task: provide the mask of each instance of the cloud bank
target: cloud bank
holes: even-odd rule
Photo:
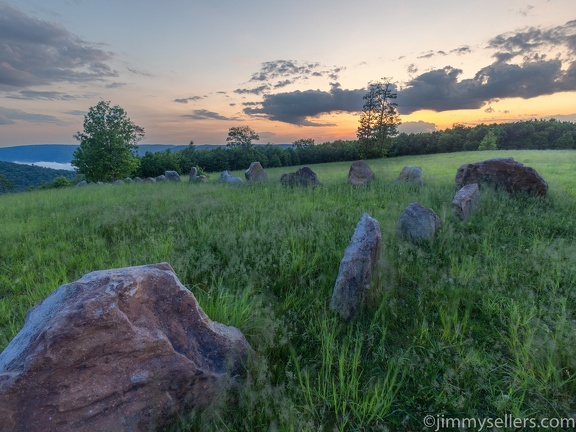
[[[113,58],[112,54],[92,46],[57,24],[31,17],[8,5],[0,3],[0,90],[11,90],[66,81],[71,82],[82,82],[98,80],[119,76],[107,63]]]

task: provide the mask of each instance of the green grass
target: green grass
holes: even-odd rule
[[[314,165],[322,186],[310,190],[281,188],[279,176],[296,168],[268,169],[269,184],[237,187],[217,184],[213,174],[209,184],[144,184],[52,190],[0,196],[0,349],[4,348],[23,325],[26,311],[63,283],[70,282],[93,270],[168,261],[211,318],[242,330],[258,353],[238,394],[227,396],[237,404],[233,409],[225,403],[205,413],[193,413],[174,424],[173,430],[310,430],[421,430],[424,415],[452,417],[573,417],[576,389],[576,266],[576,189],[573,174],[575,151],[497,151],[406,157],[369,161],[378,179],[367,188],[353,188],[345,184],[350,163]],[[514,197],[483,189],[480,212],[464,223],[454,218],[451,209],[456,169],[463,163],[508,155],[536,169],[551,186],[547,198]],[[383,261],[367,307],[355,322],[341,323],[328,308],[340,261],[363,211],[379,220],[383,239]],[[396,240],[394,226],[404,208],[414,200],[434,209],[444,223],[435,241],[419,248]],[[417,165],[423,168],[425,186],[420,189],[396,186],[393,182],[403,166]]]

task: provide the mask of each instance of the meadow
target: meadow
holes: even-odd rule
[[[236,393],[225,396],[222,404],[204,413],[193,413],[176,421],[171,430],[330,431],[424,430],[424,416],[462,418],[566,418],[576,414],[576,191],[576,150],[468,152],[369,160],[377,179],[367,187],[355,188],[346,184],[350,163],[311,165],[323,185],[313,189],[285,188],[279,184],[280,175],[297,168],[269,168],[267,184],[235,186],[215,183],[219,175],[213,173],[208,184],[166,183],[47,190],[0,196],[0,350],[21,330],[27,311],[59,286],[95,270],[169,261],[182,283],[190,289],[211,319],[240,328],[258,354],[249,365],[249,375]],[[547,197],[513,196],[482,188],[480,211],[463,223],[452,215],[455,173],[460,164],[509,155],[538,171],[550,184]],[[362,315],[350,323],[341,322],[328,308],[341,258],[364,211],[379,221],[383,239],[382,260]],[[414,200],[436,211],[444,225],[432,243],[418,247],[396,240],[395,225],[404,208]],[[414,164],[423,168],[424,186],[420,189],[393,184],[402,167]]]

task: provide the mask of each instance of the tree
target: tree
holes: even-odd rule
[[[487,150],[496,150],[497,148],[497,138],[493,131],[491,129],[484,137],[480,143],[478,147],[478,150],[482,151]]]
[[[88,114],[84,117],[83,132],[78,132],[73,136],[81,142],[73,155],[72,165],[76,166],[79,173],[84,174],[87,181],[111,181],[123,178],[133,173],[138,166],[139,160],[136,152],[137,144],[144,136],[144,129],[138,126],[131,121],[124,110],[119,106],[110,107],[110,102],[101,101],[96,106],[90,107]]]
[[[366,158],[375,158],[385,156],[391,145],[391,138],[397,134],[397,127],[401,122],[398,115],[397,106],[392,100],[397,98],[397,94],[393,92],[393,87],[388,79],[383,78],[381,81],[368,83],[368,93],[363,97],[364,103],[357,134],[360,146],[360,156]]]
[[[228,147],[242,147],[244,150],[249,151],[252,149],[252,141],[260,139],[258,134],[254,130],[247,126],[242,126],[240,127],[233,127],[229,129],[228,136],[226,139]]]
[[[5,175],[1,174],[0,175],[0,193],[3,192],[7,191],[11,189],[15,188],[15,186],[12,182],[7,179]]]

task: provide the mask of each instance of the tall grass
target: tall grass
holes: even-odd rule
[[[258,353],[238,394],[229,395],[235,408],[223,404],[208,413],[195,413],[175,423],[173,430],[421,430],[424,415],[455,417],[567,417],[575,414],[576,331],[575,317],[576,255],[576,190],[572,176],[576,152],[566,151],[467,152],[369,161],[378,178],[367,188],[353,188],[346,185],[347,162],[312,166],[323,185],[310,190],[282,188],[278,181],[285,169],[268,170],[270,182],[262,185],[180,184],[140,184],[41,191],[0,197],[0,348],[4,348],[24,324],[25,312],[59,286],[94,270],[167,261],[172,265],[181,281],[192,291],[211,318],[242,329]],[[366,309],[354,323],[341,323],[327,308],[342,256],[363,211],[379,220],[383,237],[383,262]],[[516,197],[482,189],[481,211],[464,223],[454,218],[451,209],[456,169],[463,163],[507,155],[534,168],[548,180],[551,190],[546,198]],[[395,224],[403,209],[414,200],[434,209],[444,223],[434,242],[419,248],[396,240]],[[423,167],[425,187],[418,189],[394,185],[394,179],[406,164]]]

